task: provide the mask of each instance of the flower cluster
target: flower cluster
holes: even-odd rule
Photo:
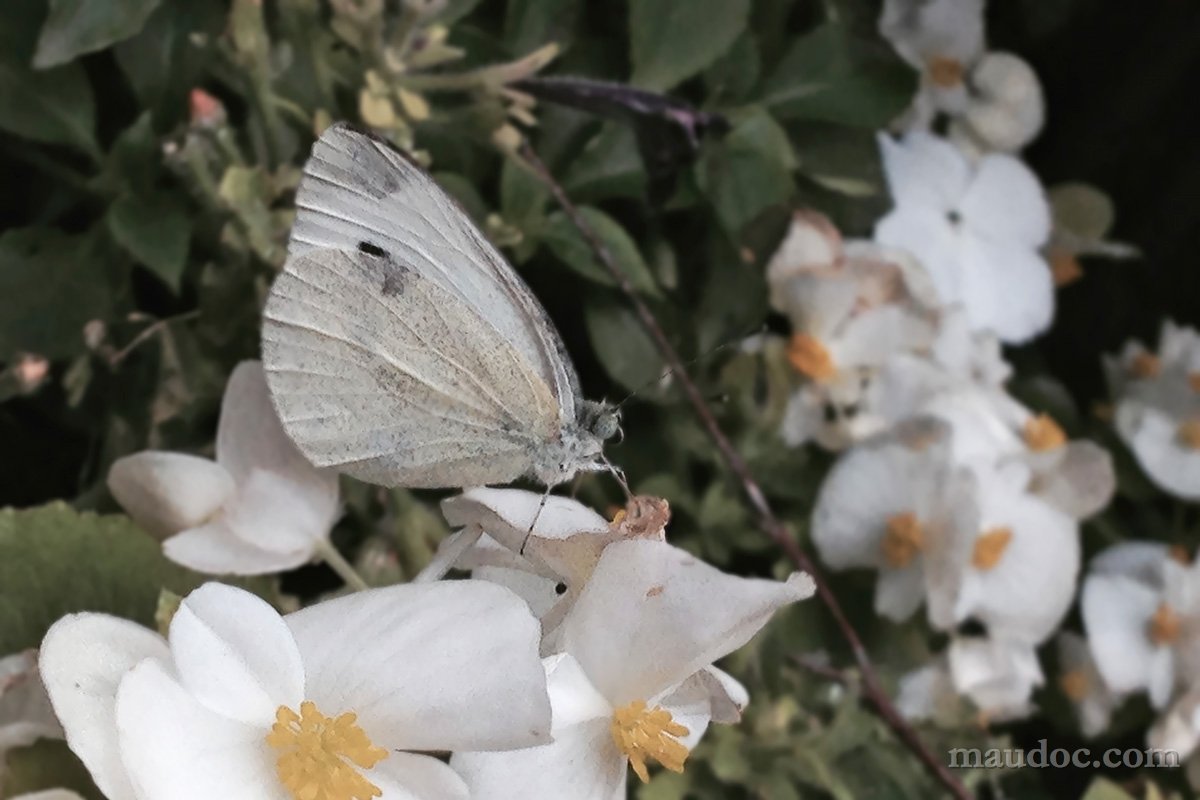
[[[785,582],[728,576],[666,541],[667,502],[637,496],[610,521],[574,500],[511,489],[472,488],[443,501],[444,516],[457,530],[413,583],[359,590],[282,616],[262,598],[233,586],[209,582],[182,599],[161,634],[115,616],[83,612],[62,618],[46,634],[39,657],[25,653],[2,662],[0,747],[20,745],[40,736],[62,735],[109,800],[162,800],[207,797],[331,800],[624,796],[628,767],[645,782],[651,763],[678,772],[710,723],[736,723],[750,698],[739,682],[712,664],[753,638],[779,608],[812,594],[812,580],[798,572]],[[256,361],[235,368],[224,394],[214,461],[186,454],[145,452],[118,460],[108,478],[113,493],[135,519],[162,541],[166,557],[209,574],[275,573],[321,557],[350,578],[357,577],[328,540],[338,512],[336,477],[308,465],[282,431]],[[471,571],[469,580],[443,580],[451,569]]]
[[[1081,253],[1124,254],[1101,246],[1105,229],[1074,235],[1069,202],[1056,208],[1032,171],[1014,154],[1040,130],[1044,104],[1036,77],[1017,56],[986,51],[982,3],[887,0],[880,23],[881,32],[923,75],[919,96],[892,133],[879,133],[879,148],[893,206],[874,226],[872,239],[846,240],[828,219],[812,211],[799,211],[767,269],[771,304],[790,321],[792,333],[783,353],[797,380],[782,422],[781,436],[794,446],[811,441],[842,453],[821,486],[810,529],[820,557],[832,568],[876,570],[875,611],[897,623],[912,618],[922,607],[929,627],[950,637],[944,653],[902,680],[901,709],[914,718],[961,719],[964,697],[989,721],[1030,714],[1032,692],[1045,681],[1036,649],[1055,633],[1075,599],[1082,552],[1079,523],[1107,506],[1116,486],[1113,462],[1106,450],[1089,441],[1071,439],[1055,419],[1024,406],[1004,388],[1012,372],[1001,347],[1027,342],[1050,327],[1062,259]],[[1171,400],[1188,382],[1187,346],[1172,328],[1161,371],[1131,372],[1151,359],[1130,349],[1113,371],[1122,396],[1117,425],[1137,452],[1139,439],[1175,482],[1188,479],[1173,459],[1187,448],[1186,427],[1195,407]],[[1079,639],[1060,640],[1065,657],[1083,657]],[[1080,189],[1062,195],[1078,206]]]

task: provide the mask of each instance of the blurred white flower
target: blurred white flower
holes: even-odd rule
[[[812,520],[812,538],[823,561],[834,569],[869,567],[878,571],[874,604],[876,613],[897,621],[906,620],[925,602],[931,624],[940,629],[952,628],[961,581],[979,523],[974,481],[966,471],[955,467],[949,458],[950,432],[945,425],[931,419],[916,419],[866,441],[843,454],[826,477],[820,489]]]
[[[988,154],[973,166],[951,143],[923,132],[912,132],[898,142],[883,134],[879,137],[883,163],[895,208],[876,224],[875,239],[881,244],[909,251],[929,272],[944,305],[961,304],[973,330],[993,331],[1003,342],[1020,344],[1048,328],[1054,311],[1054,288],[1049,266],[1038,252],[1050,233],[1050,211],[1037,177],[1018,159],[1004,154]]]
[[[1015,153],[1034,139],[1044,126],[1045,102],[1040,82],[1031,66],[1015,54],[993,51],[983,55],[969,72],[967,97],[959,113],[949,121],[949,138],[967,153],[976,158],[991,152]]]
[[[9,800],[84,800],[81,796],[73,791],[65,789],[50,789],[40,791],[12,796]]]
[[[797,573],[786,582],[738,578],[719,571],[683,551],[659,541],[630,540],[607,546],[582,594],[562,624],[563,652],[544,661],[553,709],[553,743],[505,753],[456,752],[450,763],[466,779],[473,796],[499,800],[548,797],[612,799],[625,797],[628,764],[642,780],[648,779],[647,763],[652,760],[673,771],[682,772],[687,755],[711,722],[735,722],[748,697],[735,681],[710,667],[712,662],[746,644],[780,607],[810,596],[814,590],[810,577]]]
[[[337,474],[313,468],[286,435],[273,409],[260,362],[246,361],[233,370],[224,394],[217,434],[215,461],[179,453],[148,451],[118,459],[109,471],[108,484],[115,498],[136,521],[157,536],[166,536],[162,549],[167,557],[192,569],[211,574],[257,574],[277,572],[303,565],[328,546],[328,535],[338,513]]]
[[[1137,342],[1129,342],[1118,356],[1106,358],[1106,369],[1116,400],[1115,419],[1116,429],[1151,480],[1163,490],[1186,500],[1200,500],[1200,335],[1192,328],[1177,326],[1167,320],[1163,325],[1157,352],[1151,352]]]
[[[1105,682],[1096,665],[1086,639],[1075,632],[1063,631],[1057,635],[1058,660],[1060,671],[1058,678],[1059,686],[1075,708],[1083,735],[1090,738],[1100,735],[1108,728],[1113,712],[1123,699],[1121,695],[1111,690]]]
[[[968,563],[963,575],[955,609],[956,623],[972,617],[985,625],[991,637],[1013,643],[1040,644],[1057,629],[1074,599],[1081,560],[1081,547],[1077,522],[1027,490],[1029,473],[1016,465],[987,472],[976,471],[979,518]]]
[[[984,724],[1004,722],[1026,717],[1034,711],[1031,699],[1034,689],[1044,684],[1044,677],[1033,648],[1027,644],[983,637],[960,637],[952,640],[945,653],[929,663],[901,677],[897,707],[906,718],[916,721],[931,721],[944,727],[958,727],[969,721]]]
[[[968,99],[966,76],[975,62],[983,53],[985,45],[984,20],[984,0],[885,0],[879,23],[880,34],[891,42],[900,56],[920,71],[920,86],[912,108],[901,123],[903,127],[927,128],[939,112],[957,113],[963,109]]]
[[[472,581],[371,590],[319,604],[282,618],[269,605],[246,591],[207,583],[186,598],[172,620],[168,640],[128,621],[100,614],[76,614],[63,618],[48,631],[41,652],[41,673],[70,745],[109,800],[186,800],[219,797],[229,800],[348,800],[378,796],[390,800],[467,798],[464,782],[439,759],[406,751],[485,750],[528,746],[548,740],[550,709],[537,649],[538,627],[522,600],[496,584]]]
[[[1181,759],[1196,760],[1188,756],[1194,756],[1200,743],[1200,687],[1186,692],[1165,711],[1147,733],[1147,743],[1150,748],[1167,751],[1173,751],[1179,755]],[[1189,763],[1189,779],[1196,767]]]
[[[524,598],[543,625],[543,654],[557,652],[557,630],[584,588],[605,548],[613,542],[631,538],[665,541],[665,528],[670,516],[668,503],[658,498],[634,496],[611,522],[591,509],[570,498],[512,489],[483,488],[474,488],[441,501],[443,513],[450,526],[461,528],[444,541],[428,567],[417,577],[417,581],[439,580],[450,568],[469,570],[472,577],[499,583]]]
[[[1165,708],[1179,687],[1189,685],[1200,672],[1200,564],[1180,562],[1170,550],[1126,544],[1114,554],[1107,551],[1096,558],[1100,568],[1092,570],[1083,584],[1081,610],[1088,641],[1099,671],[1110,688],[1119,694],[1145,690],[1155,708]]]

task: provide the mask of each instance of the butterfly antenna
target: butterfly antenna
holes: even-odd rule
[[[551,491],[551,487],[547,487],[540,500],[536,513],[531,521],[523,541],[519,550],[519,555],[526,557],[526,548],[542,512],[547,504]]]
[[[728,348],[740,344],[752,335],[764,333],[767,329],[767,325],[763,324],[753,328],[738,336],[730,339],[692,358],[681,364],[679,368],[686,368],[705,360]],[[613,407],[619,410],[627,402],[643,392],[649,387],[658,383],[674,373],[675,368],[668,368],[655,378],[648,381],[630,393]]]

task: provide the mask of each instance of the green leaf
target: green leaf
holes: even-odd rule
[[[602,365],[613,380],[630,391],[638,391],[644,389],[664,372],[663,361],[653,343],[642,328],[635,315],[624,303],[613,300],[598,302],[585,308],[585,320],[593,348]]]
[[[29,44],[25,40],[28,17],[0,19],[0,129],[40,142],[72,146],[87,154],[96,161],[100,161],[100,151],[94,137],[95,113],[92,90],[82,66],[73,64],[49,70],[35,71],[29,67],[26,58]],[[7,6],[3,14],[9,15],[13,12]]]
[[[651,273],[632,238],[618,222],[599,209],[582,205],[578,211],[611,255],[618,266],[637,291],[656,296],[659,291]],[[546,244],[558,259],[577,273],[599,284],[610,286],[617,285],[606,268],[598,262],[591,248],[566,214],[557,210],[549,216],[541,233],[541,241]]]
[[[735,237],[745,225],[771,206],[787,202],[795,188],[790,173],[796,167],[797,161],[785,133],[768,113],[761,109],[752,109],[736,122],[733,131],[724,139],[707,145],[698,166],[697,180],[701,190],[712,204],[725,230]]]
[[[100,50],[137,34],[161,0],[108,0],[102,3],[91,0],[50,0],[49,15],[41,30],[33,63],[35,67],[42,69],[65,64],[84,54]]]
[[[158,544],[124,515],[101,516],[90,512],[79,513],[61,501],[28,510],[0,509],[0,652],[9,653],[38,645],[49,625],[66,614],[85,610],[109,613],[153,627],[160,590],[165,587],[182,596],[203,581],[203,577],[166,561]]]
[[[638,197],[644,192],[646,171],[639,153],[633,126],[607,121],[602,128],[587,142],[582,151],[572,160],[562,179],[562,184],[572,198],[585,201],[616,197]]]
[[[670,89],[708,67],[727,51],[747,26],[751,0],[630,0],[631,57],[633,66],[632,83],[644,88],[660,91]]]
[[[513,0],[508,3],[504,26],[504,38],[513,54],[524,55],[549,42],[555,42],[562,46],[568,45],[575,38],[575,30],[582,6],[580,0]]]
[[[747,26],[751,0],[630,0],[631,57],[633,66],[632,83],[641,87],[660,91],[670,89],[709,66],[727,51]]]
[[[762,99],[780,119],[814,119],[873,129],[883,127],[908,107],[917,85],[917,74],[881,42],[857,38],[838,23],[827,23],[795,42],[788,50],[764,86]]]
[[[112,293],[95,253],[94,241],[88,237],[73,237],[49,230],[32,228],[9,231],[0,236],[0,297],[19,298],[19,302],[0,302],[0,358],[22,350],[54,358],[75,354],[83,348],[83,327],[89,320],[107,317],[112,307]]]
[[[141,194],[127,193],[118,198],[110,208],[105,221],[114,239],[140,263],[155,274],[174,291],[178,292],[182,275],[187,262],[188,247],[191,229],[188,213],[176,199],[166,194]]]
[[[1134,796],[1107,778],[1098,778],[1090,784],[1081,800],[1135,800]]]

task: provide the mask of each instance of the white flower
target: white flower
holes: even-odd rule
[[[13,796],[10,800],[83,800],[83,798],[75,792],[67,789],[51,789],[22,794]]]
[[[1164,324],[1157,353],[1150,353],[1137,342],[1128,344],[1119,356],[1107,360],[1107,371],[1117,397],[1115,420],[1117,430],[1151,480],[1165,491],[1186,500],[1200,500],[1200,335],[1194,329],[1177,327],[1167,320]]]
[[[980,637],[960,637],[952,640],[946,652],[930,663],[906,674],[901,679],[896,708],[907,718],[916,721],[930,720],[943,727],[961,727],[973,717],[976,723],[1003,722],[1023,718],[1034,711],[1031,701],[1033,690],[1045,681],[1033,647],[1023,643]],[[969,701],[976,711],[972,715],[964,700]]]
[[[1194,689],[1185,693],[1164,712],[1147,734],[1147,743],[1150,748],[1167,751],[1174,751],[1183,759],[1194,753],[1200,743],[1200,689]]]
[[[920,419],[905,423],[846,452],[830,471],[820,489],[812,521],[812,538],[823,561],[834,569],[865,567],[878,570],[874,605],[877,613],[897,621],[906,620],[926,601],[930,623],[943,630],[951,627],[961,579],[979,523],[974,483],[968,473],[953,466],[949,457],[949,430],[936,420]]]
[[[876,226],[875,238],[880,244],[909,250],[928,270],[944,304],[962,304],[974,330],[990,330],[1007,343],[1025,342],[1048,327],[1054,310],[1054,287],[1049,267],[1038,251],[1050,233],[1050,211],[1041,187],[1033,173],[1017,159],[1003,154],[988,154],[973,166],[952,144],[922,132],[912,132],[898,142],[885,135],[880,136],[883,164],[895,206]]]
[[[711,721],[735,721],[746,696],[737,683],[710,668],[713,661],[744,645],[783,606],[812,594],[812,580],[798,573],[785,583],[728,576],[662,541],[620,541],[606,548],[587,586],[563,623],[563,652],[544,661],[553,709],[553,744],[505,753],[456,752],[451,762],[471,788],[472,796],[496,800],[561,797],[576,800],[613,800],[624,797],[628,763],[644,781],[649,760],[656,760],[670,770],[681,771],[688,753]]]
[[[1045,103],[1042,88],[1036,74],[1027,62],[1012,53],[990,52],[981,57],[970,71],[968,96],[959,115],[950,120],[949,137],[969,154],[978,157],[990,152],[1016,152],[1033,140],[1041,130],[1044,123]]]
[[[524,598],[543,625],[543,653],[556,652],[558,627],[581,593],[607,545],[630,537],[665,540],[664,530],[671,514],[666,500],[635,495],[611,522],[574,499],[514,489],[473,488],[442,501],[443,514],[450,525],[461,528],[444,541],[431,563],[416,579],[422,581],[441,579],[450,568],[470,570],[473,577],[500,583]]]
[[[990,472],[977,471],[978,527],[955,607],[956,622],[973,618],[985,624],[991,637],[1035,646],[1054,633],[1074,599],[1081,557],[1078,525],[1074,519],[1027,491],[1029,472],[1013,465]]]
[[[101,614],[76,614],[63,618],[48,631],[41,650],[41,672],[69,744],[109,800],[309,800],[354,800],[374,795],[390,800],[467,798],[464,783],[441,760],[407,751],[486,750],[527,746],[547,741],[550,708],[537,652],[538,626],[519,597],[492,583],[469,581],[370,590],[316,605],[282,618],[262,600],[242,590],[210,583],[187,596],[172,620],[168,639],[127,621]]]
[[[921,72],[921,86],[904,126],[928,127],[938,112],[956,112],[962,110],[967,100],[965,77],[972,65],[984,52],[984,0],[885,0],[879,23],[880,34],[890,41],[900,55]]]
[[[1081,600],[1081,610],[1089,642],[1097,667],[1109,687],[1120,693],[1146,690],[1154,708],[1165,708],[1178,686],[1193,681],[1200,668],[1200,565],[1179,563],[1166,549],[1152,549],[1127,545],[1115,556],[1109,555],[1101,570],[1094,570],[1085,580]]]
[[[314,468],[287,437],[272,406],[260,362],[240,363],[229,379],[224,395],[217,435],[215,462],[187,454],[148,451],[117,459],[110,471],[107,482],[114,496],[136,521],[158,536],[168,536],[163,544],[164,555],[180,564],[209,574],[259,574],[283,571],[308,562],[325,546],[338,512],[337,474]]]
[[[951,642],[947,652],[949,668],[953,683],[959,693],[969,698],[980,711],[987,722],[1002,722],[1026,717],[1034,711],[1031,701],[1033,690],[1044,683],[1044,677],[1033,647],[1024,642],[992,637],[961,637]]]

